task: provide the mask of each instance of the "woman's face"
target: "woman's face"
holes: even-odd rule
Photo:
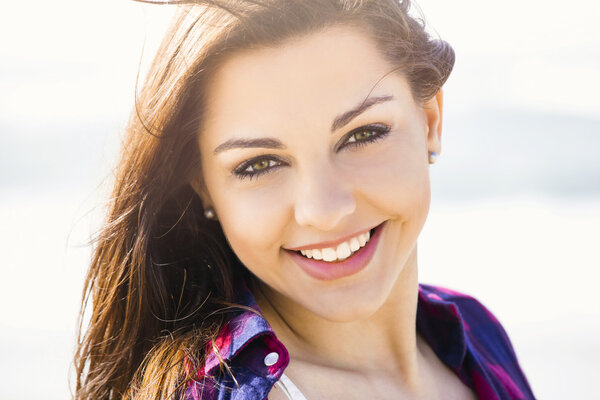
[[[206,206],[213,206],[231,246],[244,265],[266,285],[297,305],[327,319],[341,321],[355,320],[372,314],[384,304],[415,245],[429,209],[430,191],[428,169],[428,150],[439,153],[441,95],[421,107],[413,100],[409,84],[396,72],[379,79],[395,68],[378,53],[369,36],[352,27],[337,26],[289,41],[278,47],[250,50],[235,54],[222,65],[207,88],[209,100],[199,139],[202,162],[202,180],[193,184]]]

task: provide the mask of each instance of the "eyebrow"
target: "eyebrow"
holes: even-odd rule
[[[267,138],[245,139],[230,139],[219,145],[214,150],[214,154],[235,148],[258,148],[281,149],[285,149],[286,147],[279,139],[265,137]],[[374,105],[395,99],[392,95],[387,95],[385,96],[369,97],[360,104],[356,106],[352,109],[337,116],[333,121],[331,128],[332,133],[349,123],[353,119]]]
[[[223,151],[235,148],[263,148],[278,149],[282,149],[286,148],[278,139],[270,138],[259,138],[255,139],[231,139],[221,144],[214,149],[214,153],[216,154]]]
[[[342,127],[346,125],[353,119],[374,105],[380,103],[392,100],[395,98],[391,95],[387,95],[385,96],[369,97],[363,101],[363,102],[352,109],[336,117],[333,122],[331,128],[332,133]]]

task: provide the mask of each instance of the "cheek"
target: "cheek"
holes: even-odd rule
[[[240,260],[246,265],[249,258],[255,259],[268,257],[267,252],[280,247],[281,230],[287,216],[287,199],[283,199],[280,191],[274,192],[276,185],[272,187],[263,187],[256,185],[250,188],[247,181],[242,184],[233,177],[227,176],[211,163],[207,162],[202,165],[205,180],[211,201],[215,208],[219,222],[230,245]],[[208,154],[204,159],[210,158]]]
[[[361,163],[361,167],[353,169],[352,175],[355,187],[360,188],[361,194],[370,203],[392,217],[400,217],[414,215],[421,217],[427,214],[430,200],[430,192],[429,169],[425,154],[420,146],[413,146],[396,140],[386,144],[384,150]]]
[[[278,259],[282,235],[290,216],[289,201],[283,196],[283,192],[274,186],[247,190],[239,190],[231,189],[222,192],[218,199],[215,199],[215,205],[218,205],[217,213],[225,234],[232,248],[240,260],[253,272],[255,267],[266,266]]]
[[[423,219],[427,215],[430,202],[430,185],[428,167],[424,164],[411,165],[413,166],[406,166],[399,165],[395,170],[394,177],[390,178],[386,196],[389,202],[389,206],[394,210],[398,210],[402,215],[410,215],[417,218],[417,220]]]

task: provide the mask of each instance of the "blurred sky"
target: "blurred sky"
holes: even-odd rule
[[[420,4],[431,31],[453,44],[457,57],[455,69],[445,88],[444,149],[439,162],[432,167],[433,205],[419,244],[421,281],[448,286],[474,295],[495,312],[507,329],[536,394],[543,399],[600,398],[592,384],[600,372],[600,303],[597,298],[600,263],[598,244],[600,236],[600,78],[600,4],[591,0],[558,1],[510,0],[499,2],[468,0],[420,0]],[[132,104],[137,70],[145,71],[173,10],[172,6],[142,5],[131,1],[31,0],[6,4],[0,16],[0,240],[3,259],[0,286],[0,372],[5,383],[0,386],[0,400],[33,398],[62,399],[68,396],[67,376],[74,343],[75,319],[90,252],[86,242],[100,223],[109,182],[121,135]]]

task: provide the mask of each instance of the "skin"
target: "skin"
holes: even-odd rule
[[[417,278],[416,241],[428,214],[430,199],[428,152],[441,152],[442,92],[421,106],[414,101],[409,83],[400,73],[386,74],[394,69],[378,52],[370,36],[354,27],[341,25],[291,40],[279,46],[235,53],[219,69],[207,89],[209,101],[198,142],[202,159],[202,175],[192,184],[206,206],[214,208],[228,240],[240,260],[260,281],[253,291],[266,318],[290,353],[291,361],[285,372],[309,398],[440,398],[451,398],[452,392],[467,399],[470,394],[454,374],[443,365],[416,332]],[[344,238],[353,233],[366,230],[386,222],[376,252],[366,268],[350,276],[327,281],[316,279],[301,270],[284,249]],[[369,123],[390,126],[389,133],[378,140],[354,148],[348,143],[348,133]],[[331,133],[331,126],[335,117],[361,104],[368,95],[394,97],[374,105]],[[216,148],[231,140],[266,138],[279,142],[281,148],[231,148],[214,153]],[[263,166],[267,173],[244,180],[231,171],[256,171]],[[263,156],[250,167],[244,162]],[[269,398],[282,396],[274,390]],[[363,133],[353,139],[365,138]]]

